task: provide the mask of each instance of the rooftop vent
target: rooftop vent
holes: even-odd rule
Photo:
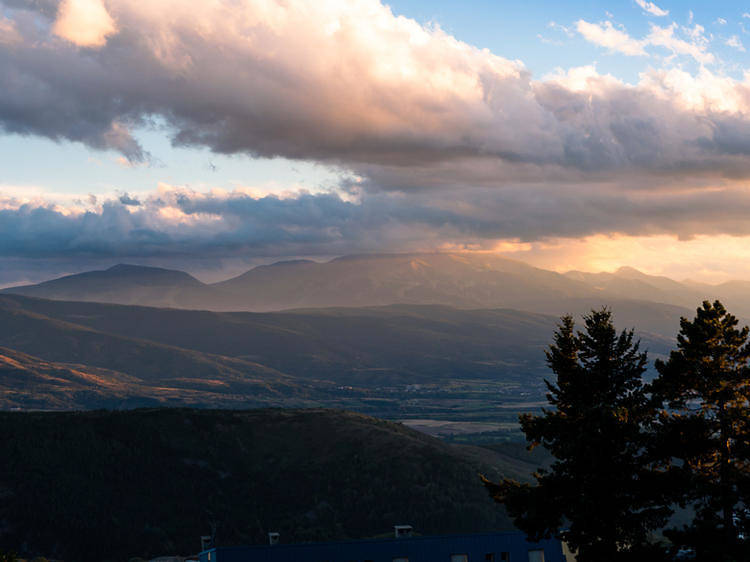
[[[411,525],[394,525],[394,534],[395,538],[403,538],[412,536],[413,528]]]
[[[270,546],[276,545],[279,543],[280,535],[278,532],[270,532],[268,533],[269,545],[272,545]]]

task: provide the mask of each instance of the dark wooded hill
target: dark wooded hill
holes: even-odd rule
[[[393,524],[409,523],[423,534],[510,529],[506,515],[487,495],[476,474],[483,471],[493,478],[527,476],[528,462],[489,450],[448,444],[397,424],[357,414],[327,410],[270,410],[224,411],[163,409],[74,413],[0,413],[0,494],[0,549],[69,560],[125,560],[135,556],[152,557],[165,554],[189,554],[198,551],[199,538],[217,525],[217,543],[224,545],[264,542],[268,531],[279,531],[284,542],[368,537],[389,532]]]

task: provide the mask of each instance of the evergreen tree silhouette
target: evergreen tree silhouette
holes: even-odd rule
[[[496,501],[503,503],[517,526],[535,540],[555,535],[578,551],[577,562],[660,559],[660,549],[649,540],[651,530],[663,526],[671,513],[653,477],[659,475],[650,469],[648,427],[654,411],[641,379],[647,365],[647,354],[640,351],[632,330],[616,333],[610,310],[602,308],[584,317],[585,331],[576,333],[572,316],[563,316],[547,353],[547,362],[556,377],[553,382],[545,381],[548,389],[547,399],[552,407],[539,415],[526,414],[520,417],[522,428],[531,447],[542,445],[556,458],[550,468],[535,473],[536,485],[521,484],[508,478],[496,484],[483,479],[486,487]]]
[[[668,531],[664,534],[676,543],[693,547],[699,560],[724,561],[750,560],[750,542],[743,540],[748,526],[748,499],[750,495],[750,383],[748,327],[738,328],[738,320],[718,301],[711,303],[705,300],[693,320],[681,319],[676,351],[672,351],[667,361],[656,361],[658,375],[651,386],[654,404],[666,408],[660,412],[656,426],[657,447],[669,471],[674,502],[692,507],[695,514],[692,522],[679,530]]]

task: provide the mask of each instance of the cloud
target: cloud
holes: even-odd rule
[[[642,39],[636,39],[630,36],[623,28],[617,29],[610,20],[598,24],[580,20],[576,24],[577,31],[588,41],[599,46],[605,47],[613,52],[617,52],[630,56],[650,56],[645,47],[659,47],[669,50],[673,56],[688,56],[702,64],[710,64],[715,62],[715,56],[708,51],[708,40],[705,35],[705,29],[697,24],[692,27],[683,27],[682,31],[689,39],[684,39],[675,35],[679,28],[676,23],[663,27],[650,23],[650,33]]]
[[[734,35],[730,37],[725,41],[726,45],[734,48],[742,52],[747,51],[741,41],[737,35]]]
[[[569,28],[563,25],[557,23],[553,21],[547,23],[547,28],[561,33],[568,37],[573,37],[574,35],[573,31]],[[543,43],[548,44],[560,46],[565,42],[557,39],[551,39],[542,35],[543,34],[537,34],[537,38]]]
[[[550,21],[547,25],[547,28],[559,31],[568,37],[573,37],[574,33],[570,28],[564,25],[558,23],[554,21]]]
[[[127,206],[136,206],[136,207],[141,205],[140,201],[136,198],[130,197],[129,193],[124,193],[117,199],[121,204]]]
[[[575,86],[570,79],[535,80],[523,64],[465,44],[436,27],[427,27],[395,14],[377,0],[311,2],[258,0],[194,2],[189,10],[175,0],[109,0],[105,6],[118,30],[96,49],[83,49],[53,34],[59,11],[56,4],[13,0],[15,8],[7,12],[24,40],[10,48],[0,44],[0,125],[5,131],[80,142],[95,148],[117,150],[135,163],[151,157],[130,132],[155,116],[167,123],[175,144],[207,147],[216,152],[311,160],[337,165],[364,177],[373,189],[429,189],[450,180],[458,187],[546,181],[593,181],[651,175],[653,182],[670,184],[699,172],[719,177],[750,174],[745,145],[735,133],[733,144],[720,135],[748,127],[747,83],[703,75],[688,93],[664,86],[650,71],[638,84],[626,84],[595,72]],[[694,27],[686,40],[675,26],[653,27],[646,41],[677,56],[690,56],[708,64],[713,58]],[[614,25],[580,22],[581,28],[617,49],[639,54],[643,47]],[[733,104],[701,103],[702,95],[719,83],[725,90],[722,96]]]
[[[588,42],[665,67],[645,70],[634,84],[600,72],[593,65],[565,69],[537,79],[521,63],[463,43],[440,29],[395,15],[379,1],[217,0],[191,3],[189,11],[178,0],[110,0],[74,35],[93,3],[0,0],[0,129],[118,151],[127,167],[151,161],[147,146],[140,146],[131,131],[154,120],[165,123],[174,143],[228,153],[333,163],[349,177],[331,192],[256,196],[244,191],[222,192],[164,186],[150,194],[87,198],[79,194],[76,202],[45,199],[43,190],[25,198],[0,187],[0,259],[66,259],[68,264],[137,257],[140,260],[241,259],[465,247],[494,249],[500,240],[538,243],[591,236],[750,236],[750,78],[733,79],[710,66],[716,61],[702,26],[651,25],[646,36],[635,38],[612,22],[575,24]]]
[[[5,17],[0,14],[0,45],[10,46],[19,43],[21,39],[21,37],[17,30],[14,22],[8,18]]]
[[[576,24],[577,30],[587,41],[606,48],[614,52],[618,52],[630,56],[647,56],[642,43],[629,36],[625,31],[615,28],[610,21],[606,21],[599,24],[590,23],[580,19]]]
[[[704,33],[705,29],[699,25],[682,28],[683,32],[688,36],[689,40],[678,37],[675,32],[679,29],[677,24],[661,27],[651,23],[649,34],[642,39],[636,39],[627,34],[624,28],[618,29],[609,20],[598,24],[579,20],[576,25],[579,32],[586,40],[592,43],[629,56],[649,56],[646,47],[662,47],[672,52],[673,56],[688,56],[703,64],[710,64],[715,62],[715,57],[707,49],[709,42]]]
[[[708,41],[704,35],[704,28],[697,24],[692,28],[686,30],[692,41],[679,38],[674,34],[678,27],[675,23],[664,27],[651,24],[650,32],[645,40],[649,45],[654,46],[662,47],[672,52],[673,55],[683,55],[688,56],[702,64],[710,64],[716,61],[714,55],[707,50]]]
[[[727,24],[727,20],[726,19],[721,17],[717,17],[717,18],[715,21],[716,24],[721,25],[725,25]]]
[[[92,202],[89,206],[67,207],[41,200],[27,202],[8,197],[0,198],[0,258],[110,259],[135,258],[194,259],[273,256],[334,255],[359,252],[432,250],[450,247],[494,248],[502,239],[528,242],[602,235],[644,236],[669,235],[685,240],[704,235],[750,236],[750,192],[741,184],[730,184],[710,190],[682,189],[669,192],[637,191],[613,191],[605,184],[537,185],[531,193],[525,185],[503,189],[475,188],[464,193],[459,202],[450,188],[425,193],[363,192],[350,199],[336,192],[318,193],[298,192],[285,197],[271,195],[256,197],[241,191],[200,191],[164,185],[157,191],[137,200],[126,195]]]
[[[645,11],[652,15],[661,17],[669,15],[669,11],[661,8],[652,2],[648,2],[647,0],[635,0],[636,4],[637,4]]]
[[[116,32],[115,22],[107,11],[101,0],[63,0],[60,5],[56,19],[51,31],[56,35],[67,40],[80,47],[101,47],[106,43],[107,37]]]
[[[7,131],[82,142],[94,148],[118,150],[132,164],[150,159],[130,131],[155,116],[169,125],[174,143],[207,147],[217,152],[295,158],[335,164],[352,176],[331,192],[255,197],[242,192],[203,192],[167,187],[149,196],[121,194],[73,204],[8,196],[0,201],[0,256],[88,260],[121,257],[191,259],[344,254],[353,252],[418,250],[467,245],[491,249],[501,240],[533,241],[602,235],[651,236],[749,235],[750,199],[742,186],[750,174],[750,83],[702,68],[692,73],[676,66],[645,71],[632,85],[589,66],[567,69],[536,80],[522,64],[464,44],[437,27],[424,27],[371,0],[347,2],[198,2],[188,11],[175,2],[110,0],[105,7],[118,28],[97,48],[83,48],[53,33],[59,6],[34,3],[23,10],[16,1],[8,21],[23,40],[0,48],[0,125]],[[611,23],[578,25],[609,49],[666,49],[673,56],[688,56],[708,64],[711,60],[702,28],[654,27],[644,39],[635,40]]]
[[[333,256],[353,253],[474,250],[516,252],[513,256],[546,267],[597,268],[630,264],[652,269],[659,264],[686,277],[685,265],[708,267],[704,257],[712,257],[707,277],[747,276],[748,268],[741,268],[750,236],[750,193],[744,181],[728,181],[708,189],[693,181],[668,190],[653,190],[635,180],[630,190],[614,186],[610,182],[521,185],[465,188],[458,197],[453,186],[403,192],[359,190],[357,182],[342,184],[337,191],[314,193],[300,191],[283,195],[252,195],[252,190],[202,191],[163,184],[157,190],[134,197],[123,195],[57,202],[38,196],[27,198],[0,194],[0,286],[28,280],[38,281],[71,272],[107,267],[119,262],[134,262],[190,270],[212,270],[238,273],[253,263],[305,256]],[[656,258],[663,249],[662,263]]]

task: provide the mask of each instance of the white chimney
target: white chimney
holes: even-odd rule
[[[394,532],[395,538],[400,538],[409,537],[412,535],[413,527],[410,525],[394,525]]]

